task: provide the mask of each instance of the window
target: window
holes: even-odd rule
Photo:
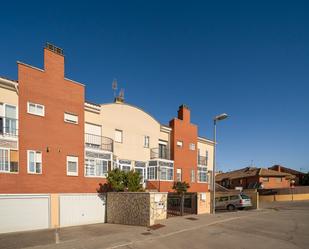
[[[171,180],[169,181],[173,180],[173,167],[169,168],[171,167],[160,167],[160,180]]]
[[[38,151],[27,150],[28,156],[28,173],[35,174],[41,174],[42,172],[42,153]]]
[[[123,131],[121,130],[116,129],[115,132],[115,142],[122,143],[123,141]]]
[[[5,104],[1,104],[0,102],[0,133],[1,135],[5,135],[16,136],[17,134],[17,110],[16,106]]]
[[[207,180],[208,177],[207,176],[207,167],[200,167],[199,165],[198,170],[198,181],[201,182],[207,182],[208,178]]]
[[[195,181],[195,170],[193,169],[192,168],[190,176],[191,182],[192,183],[196,182]]]
[[[208,166],[208,158],[209,154],[208,156],[208,150],[206,150],[206,166]]]
[[[106,177],[108,172],[109,164],[109,160],[111,159],[109,154],[97,153],[90,152],[86,151],[85,166],[85,176],[90,177]]]
[[[157,180],[157,166],[150,166],[152,167],[148,167],[147,170],[147,179],[150,180]]]
[[[131,169],[131,161],[129,160],[119,160],[119,166],[122,171],[129,172]]]
[[[182,169],[177,168],[179,169],[176,170],[176,174],[177,180],[176,178],[177,182],[181,182],[182,180]]]
[[[78,124],[78,116],[74,114],[66,113],[64,113],[64,120],[65,122],[74,124]]]
[[[235,200],[240,199],[238,195],[232,195],[234,196],[230,196],[230,200]]]
[[[181,141],[177,141],[177,147],[183,147],[183,142]]]
[[[189,149],[193,151],[195,150],[195,144],[194,143],[190,143],[189,145]]]
[[[150,140],[149,136],[144,136],[144,146],[145,148],[149,148],[149,144]]]
[[[269,177],[263,177],[262,180],[262,182],[269,182]]]
[[[223,197],[219,197],[219,202],[221,202],[228,201],[229,197],[227,196]]]
[[[28,102],[27,105],[27,112],[31,114],[41,116],[45,116],[45,109],[44,105]]]
[[[159,143],[159,158],[164,159],[169,159],[169,152],[167,148],[167,144]]]
[[[85,165],[86,169],[85,174],[86,176],[99,177],[104,177],[107,175],[108,169],[108,161],[106,160],[101,159],[97,158],[86,158],[85,161]]]
[[[0,149],[0,172],[9,172],[9,150],[7,149]]]
[[[67,175],[74,176],[78,176],[78,157],[74,156],[67,156]]]
[[[134,170],[134,171],[139,173],[141,178],[141,183],[143,183],[146,177],[146,162],[139,161],[135,161]]]

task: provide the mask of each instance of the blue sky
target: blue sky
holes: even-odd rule
[[[222,170],[234,169],[251,165],[267,167],[277,163],[297,169],[309,170],[309,39],[309,1],[88,1],[83,3],[27,1],[3,1],[1,5],[0,26],[1,33],[0,46],[1,55],[0,66],[0,74],[17,80],[17,67],[15,62],[19,60],[39,67],[43,67],[43,58],[42,49],[46,41],[53,43],[64,49],[66,57],[66,76],[86,84],[86,96],[89,101],[103,103],[112,101],[113,95],[110,83],[116,77],[120,87],[125,88],[125,97],[127,102],[141,107],[153,115],[162,123],[166,123],[175,116],[179,105],[185,102],[191,109],[192,122],[198,125],[200,135],[212,138],[212,118],[217,114],[225,112],[232,116],[218,125],[218,168]]]

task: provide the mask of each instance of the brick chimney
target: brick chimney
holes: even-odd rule
[[[49,43],[47,43],[44,49],[44,68],[45,72],[49,74],[53,74],[54,76],[64,78],[64,59],[63,50]]]
[[[183,104],[180,107],[179,105],[178,115],[178,119],[182,120],[187,123],[190,123],[190,110],[188,106]]]

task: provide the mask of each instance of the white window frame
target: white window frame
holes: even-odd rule
[[[198,179],[198,183],[208,183],[208,173],[207,168],[208,167],[199,165],[198,168],[197,175]],[[206,175],[206,177],[205,181],[203,180],[201,180],[200,174],[202,173]]]
[[[35,103],[28,101],[27,104],[27,113],[38,116],[40,116],[44,117],[45,115],[45,106],[41,104]],[[30,109],[30,105],[34,105],[35,110],[33,113]],[[42,107],[42,113],[38,113],[37,110],[38,107]]]
[[[78,124],[78,115],[72,113],[66,112],[64,114],[64,122],[72,124]],[[69,117],[74,117],[73,119],[71,118]],[[75,121],[74,119],[75,117],[76,119]]]
[[[16,149],[12,149],[8,148],[0,147],[0,150],[4,150],[8,151],[8,168],[7,172],[6,170],[0,170],[0,173],[4,173],[17,174],[19,173],[19,164],[18,166],[18,170],[16,171],[11,171],[11,153],[12,151],[16,151],[18,154],[18,150]]]
[[[106,178],[108,173],[107,174],[109,167],[109,161],[111,160],[101,158],[89,157],[85,157],[85,166],[84,175],[85,177],[100,178]],[[97,166],[98,166],[97,162],[105,162],[107,166],[107,171],[105,174],[103,171],[103,175],[97,175]],[[87,167],[89,167],[86,162],[88,160],[89,163],[89,161],[93,161],[94,165],[94,175],[88,174],[87,173]]]
[[[145,135],[144,138],[144,148],[149,148],[150,146],[150,137]]]
[[[129,170],[125,170],[126,173],[127,172],[128,172],[132,170],[132,162],[131,160],[119,159],[118,162],[119,167],[121,171],[124,171],[123,168],[123,167],[127,167],[131,168]],[[130,161],[130,164],[121,162],[122,161]]]
[[[78,162],[78,157],[76,156],[67,156],[66,159],[67,171],[67,175],[70,176],[78,176],[78,171],[79,167]],[[69,169],[69,162],[73,162],[76,163],[76,172],[70,172]]]
[[[0,170],[0,173],[11,173],[10,170],[10,149],[6,148],[0,148],[2,150],[3,150],[7,151],[8,155],[7,153],[8,165],[8,171],[4,170]]]
[[[190,179],[191,183],[195,183],[196,179],[195,178],[195,169],[191,169],[190,175]]]
[[[176,171],[176,182],[182,182],[182,168],[177,168]],[[180,175],[180,181],[179,178],[179,173]]]
[[[14,104],[0,103],[0,104],[2,107],[2,113],[0,113],[0,115],[2,118],[3,125],[2,130],[3,133],[0,135],[7,136],[5,135],[12,136],[17,136],[18,134],[18,107],[15,105]],[[8,117],[6,112],[6,108],[7,106],[14,107],[15,109],[16,114],[14,118]],[[7,120],[15,121],[15,130],[12,129],[11,124],[8,128],[7,124],[6,126]],[[11,121],[10,124],[12,123]]]
[[[117,143],[123,143],[123,130],[117,129],[115,129],[115,137],[114,141]],[[121,133],[121,140],[119,141],[116,135],[118,131],[119,132]]]
[[[148,166],[147,169],[147,180],[153,181],[157,181],[158,179],[158,166]],[[153,171],[154,173],[153,177],[150,178],[149,175],[152,170],[155,170]]]
[[[174,167],[162,166],[158,166],[159,168],[158,167],[159,171],[160,181],[175,181],[173,180],[174,178]],[[163,179],[161,173],[162,175],[162,171],[165,170],[166,172],[166,179]],[[169,174],[169,171],[173,172],[172,173],[170,180],[169,177],[168,179]]]
[[[194,143],[190,143],[189,145],[189,149],[192,151],[196,151],[195,150],[196,147]]]
[[[176,145],[178,146],[176,147],[182,148],[183,146],[183,141],[177,140]]]
[[[42,153],[41,151],[31,150],[27,150],[27,173],[30,174],[42,174],[43,170],[42,172]],[[30,169],[30,164],[29,160],[30,158],[29,154],[31,153],[34,153],[35,157],[34,155],[35,171],[36,172],[31,172]],[[40,154],[41,156],[41,160],[40,164],[41,170],[40,168],[40,173],[37,173],[36,170],[36,164],[38,163],[37,160],[37,154]]]

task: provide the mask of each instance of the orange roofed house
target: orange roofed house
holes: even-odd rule
[[[242,187],[245,189],[261,188],[265,189],[286,188],[290,187],[290,180],[294,177],[287,173],[280,172],[272,170],[265,168],[247,167],[242,169],[241,169],[219,174],[216,175],[216,182],[224,187],[231,189],[235,189],[235,187]]]

